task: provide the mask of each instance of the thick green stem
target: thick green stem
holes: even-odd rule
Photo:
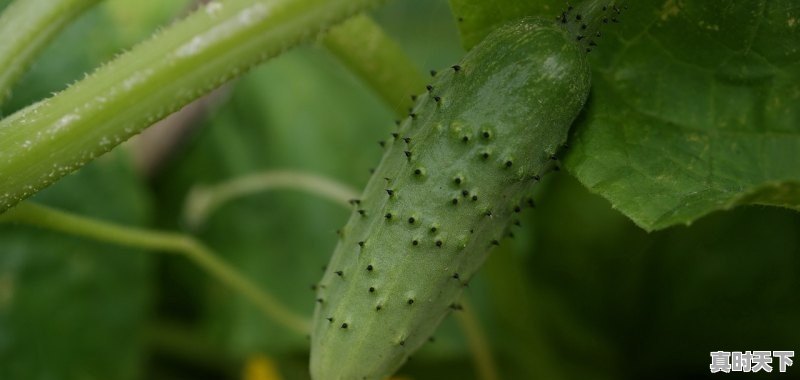
[[[202,225],[215,210],[229,201],[252,194],[273,189],[292,189],[305,191],[333,201],[346,206],[350,200],[357,197],[357,191],[336,181],[312,174],[293,171],[269,171],[241,177],[209,187],[201,186],[193,188],[187,197],[184,212],[184,218],[190,227],[196,227]]]
[[[332,29],[323,41],[326,48],[331,52],[351,71],[356,74],[382,98],[389,107],[399,116],[405,116],[413,105],[411,94],[415,94],[424,90],[425,82],[419,70],[406,54],[399,44],[385,33],[382,28],[366,15],[361,15],[351,19]]]
[[[374,4],[380,0],[231,0],[211,2],[181,21],[176,23],[52,98],[39,102],[12,115],[0,122],[0,213],[119,144],[148,126],[255,65],[317,35],[331,26]]]
[[[7,7],[0,16],[0,105],[10,96],[11,88],[19,78],[23,75],[38,53],[64,28],[91,6],[101,0],[16,0]]]
[[[28,202],[19,205],[0,216],[0,222],[15,222],[116,244],[148,250],[183,254],[225,285],[250,300],[267,316],[286,327],[301,334],[307,334],[309,324],[306,319],[297,315],[280,303],[277,299],[260,288],[198,241],[187,235],[154,231],[121,226],[110,223],[68,213]]]

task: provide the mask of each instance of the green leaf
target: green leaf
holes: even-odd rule
[[[800,6],[795,1],[731,1],[723,7],[700,1],[636,2],[622,17],[621,27],[602,39],[594,61],[595,72],[592,98],[582,122],[576,126],[566,162],[569,170],[586,186],[605,197],[642,227],[649,230],[692,221],[713,211],[750,203],[795,207],[799,206],[800,154],[800,61]]]
[[[142,338],[149,307],[149,288],[151,256],[143,252],[95,242],[29,227],[0,224],[0,379],[136,379],[140,377],[144,357]],[[88,166],[37,196],[36,201],[83,214],[130,225],[141,225],[147,221],[149,205],[136,176],[125,159],[118,153]]]

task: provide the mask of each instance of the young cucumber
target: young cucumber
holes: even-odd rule
[[[341,238],[319,287],[311,337],[311,373],[314,380],[382,379],[392,374],[429,338],[443,318],[452,310],[463,288],[484,261],[490,249],[505,235],[514,215],[528,202],[526,196],[542,175],[553,167],[553,156],[566,139],[569,128],[583,106],[590,87],[590,70],[581,45],[553,20],[525,19],[499,28],[478,45],[459,64],[439,73],[387,146],[386,153],[359,200],[353,200],[356,210],[340,233]]]

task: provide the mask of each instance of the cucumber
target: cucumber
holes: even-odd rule
[[[515,214],[528,205],[530,189],[555,165],[553,159],[559,147],[565,143],[570,126],[581,110],[590,89],[590,71],[583,48],[557,21],[528,18],[502,26],[469,52],[460,64],[438,72],[398,131],[384,144],[387,150],[360,199],[352,200],[355,209],[347,224],[339,231],[340,240],[317,290],[317,303],[311,335],[311,376],[316,380],[382,379],[394,373],[414,351],[427,341],[443,318],[457,307],[457,298],[490,252],[507,232]]]

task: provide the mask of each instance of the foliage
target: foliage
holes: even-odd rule
[[[592,93],[580,119],[573,125],[563,170],[536,190],[537,209],[526,215],[514,240],[493,254],[468,290],[504,378],[595,379],[696,376],[706,372],[709,350],[787,349],[800,342],[792,323],[800,318],[798,273],[800,216],[787,208],[798,208],[800,188],[800,4],[791,0],[756,1],[644,0],[633,2],[604,27],[589,60],[593,68]],[[158,128],[182,131],[163,156],[142,138],[98,159],[34,196],[34,201],[111,222],[193,234],[292,309],[311,316],[314,296],[308,287],[318,280],[348,213],[335,204],[301,193],[279,191],[253,195],[225,204],[195,231],[184,223],[184,201],[193,188],[269,169],[311,171],[361,189],[381,154],[377,141],[389,134],[398,104],[384,104],[353,67],[343,65],[330,40],[288,51],[218,90],[192,113],[193,124],[170,119]],[[238,378],[248,358],[259,353],[274,358],[285,379],[307,379],[308,342],[263,316],[256,307],[222,287],[180,257],[164,256],[18,225],[0,224],[0,379]],[[23,130],[13,123],[15,112],[72,84],[81,89],[82,77],[187,11],[188,1],[182,2],[107,0],[88,10],[52,38],[2,106],[6,130]],[[448,67],[502,22],[529,15],[557,18],[564,1],[450,0],[452,15],[444,1],[411,0],[386,3],[370,15],[420,68]],[[401,372],[416,379],[469,378],[475,373],[464,336],[450,319]],[[302,22],[303,41],[314,41],[323,24]],[[282,0],[282,4],[320,4],[324,1]],[[9,152],[7,142],[0,137],[0,157]],[[3,171],[1,187],[11,183],[11,175]],[[41,157],[59,161],[45,148]]]

